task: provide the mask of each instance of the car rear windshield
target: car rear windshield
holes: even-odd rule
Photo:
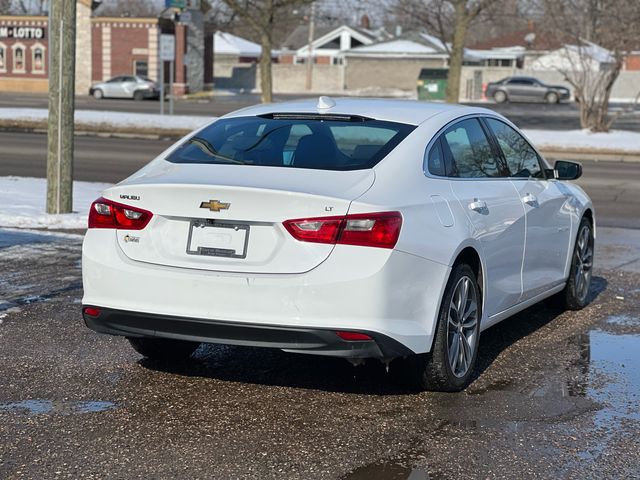
[[[351,116],[291,114],[273,114],[262,116],[239,117],[218,120],[189,139],[168,156],[167,160],[174,163],[227,164],[285,167],[330,170],[352,170],[372,168],[401,142],[416,127],[409,125]]]

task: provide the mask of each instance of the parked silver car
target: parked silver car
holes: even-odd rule
[[[550,104],[555,104],[565,100],[569,100],[571,94],[568,88],[561,86],[548,85],[538,79],[531,77],[512,76],[503,79],[497,82],[492,82],[487,85],[486,94],[487,98],[491,98],[498,103],[511,102],[546,102]]]
[[[88,93],[97,99],[108,98],[128,98],[136,100],[141,100],[149,98],[159,98],[159,89],[156,83],[150,79],[139,76],[117,76],[105,82],[95,84],[90,89]]]

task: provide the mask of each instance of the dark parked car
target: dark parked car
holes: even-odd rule
[[[562,86],[548,85],[537,79],[532,77],[522,77],[515,76],[508,77],[497,82],[492,82],[487,85],[486,94],[487,98],[493,98],[497,103],[512,102],[546,102],[550,104],[555,104],[565,100],[569,100],[571,94],[569,89]]]

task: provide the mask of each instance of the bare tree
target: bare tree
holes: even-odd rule
[[[47,12],[48,8],[48,0],[18,0],[14,2],[9,1],[9,10],[18,14],[25,15],[43,15]],[[13,3],[13,8],[11,7]]]
[[[262,50],[260,61],[260,81],[262,93],[261,98],[264,103],[272,101],[272,56],[274,29],[276,24],[276,17],[284,11],[303,4],[309,4],[313,0],[222,0],[236,15],[248,25],[259,40]]]
[[[613,123],[624,111],[619,112],[613,116],[609,116],[609,103],[613,87],[624,65],[625,54],[637,47],[637,26],[640,22],[640,2],[636,0],[566,0],[559,2],[552,0],[544,0],[546,30],[565,40],[557,68],[574,89],[576,99],[579,103],[581,127],[596,132],[607,132]]]
[[[11,13],[12,1],[13,0],[0,0],[0,15],[6,15]]]
[[[502,0],[398,0],[395,10],[409,16],[428,29],[431,34],[438,36],[444,45],[449,55],[449,68],[446,97],[448,103],[458,103],[465,44],[469,29],[472,23],[480,18],[481,14],[489,13],[491,7],[497,6]]]

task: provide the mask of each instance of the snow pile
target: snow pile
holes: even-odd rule
[[[546,130],[524,129],[523,131],[535,146],[541,149],[573,149],[596,150],[633,151],[640,152],[640,133],[628,131],[613,130],[608,133],[594,133],[587,130],[570,130],[566,131],[558,130]]]
[[[41,228],[76,229],[86,228],[88,210],[92,202],[101,196],[101,192],[112,185],[111,184],[84,182],[74,182],[73,197],[73,213],[69,214],[57,215],[46,214],[46,179],[38,178],[14,177],[0,177],[0,227]]]
[[[114,127],[137,128],[175,129],[194,130],[212,121],[216,117],[173,115],[165,115],[107,111],[83,110],[75,110],[75,123],[85,125],[109,125]],[[0,120],[23,121],[48,121],[48,109],[20,108],[0,108]]]
[[[374,87],[366,87],[359,89],[353,89],[342,92],[338,95],[357,97],[377,97],[400,98],[417,100],[417,92],[414,90],[409,91],[396,88]]]

